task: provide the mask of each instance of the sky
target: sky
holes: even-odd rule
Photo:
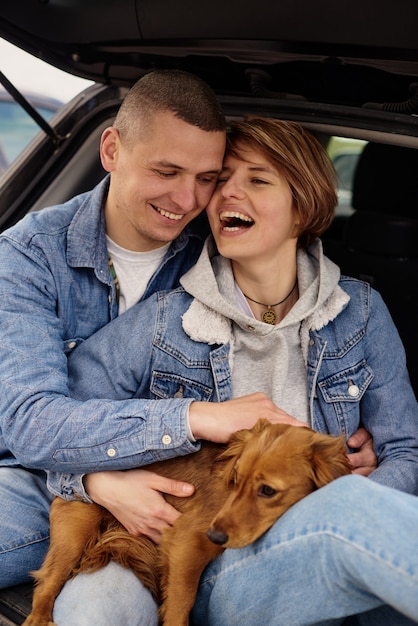
[[[27,53],[4,40],[0,38],[0,69],[10,82],[11,82],[20,90],[25,90],[56,98],[62,102],[66,102],[76,95],[86,87],[92,83],[89,81],[68,74],[51,66],[37,58],[33,57]]]

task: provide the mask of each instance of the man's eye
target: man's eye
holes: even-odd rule
[[[159,171],[157,170],[158,175],[159,175],[164,178],[170,178],[175,176],[177,172],[169,171],[171,172],[163,171]]]
[[[214,184],[218,181],[217,180],[215,177],[211,176],[206,176],[208,177],[201,177],[199,178],[199,182],[206,185],[213,184]]]

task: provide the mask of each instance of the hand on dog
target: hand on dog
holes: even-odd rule
[[[189,408],[189,420],[191,431],[196,439],[205,439],[217,443],[227,443],[235,432],[244,429],[251,429],[260,418],[264,418],[273,423],[279,423],[297,426],[306,427],[306,424],[296,419],[278,407],[262,391],[226,401],[217,403],[199,402],[193,402]]]
[[[368,431],[363,428],[359,428],[347,441],[348,447],[353,449],[356,451],[348,454],[348,457],[353,469],[351,473],[367,476],[377,468],[377,458],[374,451],[372,437]]]
[[[194,488],[191,484],[166,478],[144,469],[135,469],[122,472],[116,471],[99,472],[87,475],[84,479],[86,490],[93,501],[110,511],[126,529],[133,536],[145,535],[156,543],[159,543],[163,529],[174,524],[180,513],[164,499],[163,494],[169,494],[180,497],[188,497],[194,492]]]

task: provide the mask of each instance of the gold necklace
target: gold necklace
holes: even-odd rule
[[[242,292],[245,297],[252,302],[268,308],[262,313],[261,318],[263,322],[273,325],[276,323],[277,317],[275,313],[271,308],[281,304],[287,300],[291,295],[295,289],[297,285],[297,278],[291,290],[285,298],[278,302],[274,304],[267,304],[259,302],[251,298]]]

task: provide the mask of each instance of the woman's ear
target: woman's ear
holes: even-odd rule
[[[294,200],[294,220],[293,235],[295,238],[299,238],[302,229],[301,228],[301,219],[300,215],[299,210],[296,206],[296,202]]]
[[[100,145],[100,157],[103,168],[108,172],[112,172],[116,166],[120,145],[120,139],[118,130],[113,127],[108,127],[102,133]]]

